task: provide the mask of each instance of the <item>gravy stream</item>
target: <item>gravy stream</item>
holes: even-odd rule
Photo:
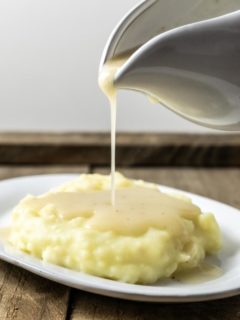
[[[111,116],[111,197],[112,205],[115,206],[115,161],[116,139],[116,125],[117,103],[117,90],[113,83],[114,77],[119,68],[125,63],[132,53],[128,52],[128,53],[118,56],[106,62],[103,67],[99,77],[99,85],[102,90],[109,100],[110,104]]]

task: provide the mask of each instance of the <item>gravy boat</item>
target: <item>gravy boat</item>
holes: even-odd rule
[[[126,15],[112,33],[104,50],[100,65],[100,70],[106,61],[127,52],[133,52],[115,75],[114,84],[119,89],[128,89],[143,92],[161,104],[183,117],[202,126],[221,130],[234,131],[240,130],[240,1],[222,0],[148,0],[140,3]]]

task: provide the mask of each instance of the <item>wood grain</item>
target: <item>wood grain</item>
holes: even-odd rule
[[[82,292],[75,292],[74,307],[70,319],[79,320],[149,320],[204,320],[239,320],[239,304],[240,300],[239,297],[230,298],[220,301],[213,301],[197,303],[179,304],[160,304],[142,303],[120,300],[104,297]]]
[[[31,320],[65,319],[67,310],[70,290],[69,288],[52,282],[4,262],[0,262],[0,320],[11,320],[15,319],[20,320]]]
[[[193,166],[198,167],[205,166],[209,167],[220,166],[240,166],[240,134],[199,135],[175,134],[150,134],[145,133],[125,134],[122,133],[117,135],[117,164],[123,166]],[[21,164],[28,165],[55,164],[98,165],[105,166],[109,164],[110,160],[110,134],[102,133],[95,134],[73,133],[64,134],[18,133],[0,133],[0,164],[5,165],[17,165]]]
[[[182,320],[240,320],[240,296],[235,297],[218,301],[183,304],[151,304],[125,301],[104,297],[94,295],[74,290],[70,319],[75,320],[101,320],[105,319],[110,320],[116,319],[123,320],[173,320],[177,319]],[[169,168],[167,169],[121,169],[121,171],[130,177],[142,179],[175,187],[198,193],[240,207],[240,170],[235,169],[221,170],[217,169],[211,170],[176,169]],[[97,172],[107,172],[103,169],[96,169]]]
[[[26,320],[61,320],[66,319],[68,308],[68,304],[70,297],[71,289],[62,285],[53,282],[16,267],[4,262],[0,261],[0,319],[3,320]],[[50,173],[69,173],[73,172],[80,173],[87,172],[89,168],[80,166],[72,167],[59,166],[55,167],[48,166],[38,167],[32,166],[28,167],[16,166],[11,167],[7,166],[0,166],[0,179],[3,179],[17,176]]]
[[[196,134],[174,133],[151,133],[147,132],[123,133],[122,132],[117,134],[117,142],[121,145],[125,145],[132,146],[146,144],[154,145],[163,144],[167,145],[170,144],[184,144],[188,145],[192,144],[199,145],[197,144],[207,145],[212,144],[220,146],[225,145],[239,146],[240,142],[240,135],[235,133],[207,134]],[[109,146],[110,142],[110,132],[87,133],[81,132],[77,133],[65,132],[61,133],[45,132],[0,132],[0,144],[5,145],[17,145],[21,142],[25,145],[32,145],[33,143],[38,146],[41,145],[85,145],[99,146],[104,145]]]
[[[47,165],[43,166],[23,166],[16,165],[8,166],[0,165],[0,179],[6,179],[16,177],[32,175],[51,174],[56,174],[60,173],[69,174],[74,173],[79,174],[88,172],[88,167],[86,166],[79,166],[75,165],[69,166],[51,166]]]

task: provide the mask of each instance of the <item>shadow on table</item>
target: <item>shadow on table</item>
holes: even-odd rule
[[[119,320],[171,320],[175,319],[190,320],[236,320],[240,319],[240,296],[230,298],[221,300],[203,302],[178,304],[154,303],[133,302],[99,296],[97,295],[74,290],[72,302],[72,319],[76,319]]]

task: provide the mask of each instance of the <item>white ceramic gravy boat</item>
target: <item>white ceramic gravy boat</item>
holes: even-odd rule
[[[102,56],[100,67],[108,60],[127,51],[137,48],[127,61],[117,73],[114,81],[117,88],[135,90],[140,91],[155,98],[160,103],[185,118],[200,125],[217,129],[233,131],[240,131],[240,0],[234,0],[149,0],[141,3],[123,18],[110,37]]]

